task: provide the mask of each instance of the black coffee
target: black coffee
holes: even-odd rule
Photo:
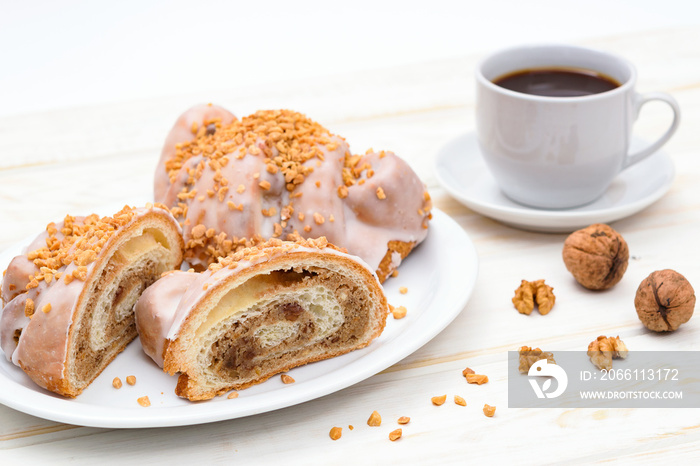
[[[605,92],[619,87],[620,83],[610,77],[591,70],[566,68],[548,68],[546,69],[527,69],[514,72],[499,77],[492,82],[503,88],[522,93],[541,96],[558,97],[568,97],[585,96]]]

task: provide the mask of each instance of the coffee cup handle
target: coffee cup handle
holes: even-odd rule
[[[680,121],[680,109],[678,103],[671,95],[661,92],[650,92],[652,93],[637,94],[635,98],[635,120],[637,115],[638,116],[642,106],[648,102],[656,100],[667,103],[671,108],[674,114],[672,123],[666,132],[662,136],[649,146],[626,157],[623,168],[626,168],[640,161],[659,150],[671,137],[677,129]]]

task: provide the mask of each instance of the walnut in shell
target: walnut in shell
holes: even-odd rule
[[[604,290],[610,288],[619,282],[627,269],[629,257],[629,252],[627,244],[623,237],[611,227],[605,224],[595,224],[574,232],[565,241],[563,251],[563,259],[567,268],[581,285],[592,290]]]
[[[635,299],[635,306],[639,318],[648,329],[659,332],[676,330],[680,325],[688,321],[693,314],[696,300],[693,288],[684,276],[673,270],[668,269],[654,272],[641,282],[638,288]]]

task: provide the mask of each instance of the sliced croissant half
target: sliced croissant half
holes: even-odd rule
[[[171,375],[181,373],[175,393],[191,400],[208,399],[234,389],[243,389],[294,367],[343,354],[367,345],[383,331],[387,314],[387,302],[376,275],[362,260],[341,251],[322,239],[293,242],[270,241],[258,247],[245,249],[220,260],[202,273],[175,272],[168,274],[146,290],[136,305],[137,325],[144,350]]]

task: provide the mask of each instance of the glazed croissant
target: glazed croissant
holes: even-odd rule
[[[100,218],[95,214],[85,217],[66,216],[63,222],[49,224],[46,230],[28,246],[25,253],[14,258],[3,276],[1,296],[4,305],[0,319],[0,344],[7,358],[24,370],[34,382],[47,389],[65,396],[74,397],[81,393],[137,334],[134,322],[133,306],[145,288],[159,278],[163,272],[175,269],[182,260],[183,243],[179,226],[170,213],[162,207],[147,206],[139,209],[125,208],[111,217]]]
[[[346,141],[304,115],[289,110],[259,111],[240,120],[226,110],[210,104],[191,108],[179,118],[168,136],[155,175],[154,186],[155,200],[169,206],[183,226],[187,261],[201,269],[222,256],[271,238],[286,239],[297,234],[305,238],[327,237],[328,241],[364,259],[383,281],[426,236],[431,204],[426,188],[408,164],[391,152],[369,150],[363,155],[352,155]]]
[[[382,288],[372,270],[360,259],[345,253],[321,239],[291,242],[273,240],[252,248],[244,249],[213,264],[203,273],[173,272],[166,275],[145,291],[135,308],[138,329],[142,345],[147,354],[170,374],[180,373],[176,393],[191,400],[208,399],[232,389],[242,389],[261,382],[276,374],[297,366],[343,354],[365,346],[381,334],[385,324],[388,308]]]

